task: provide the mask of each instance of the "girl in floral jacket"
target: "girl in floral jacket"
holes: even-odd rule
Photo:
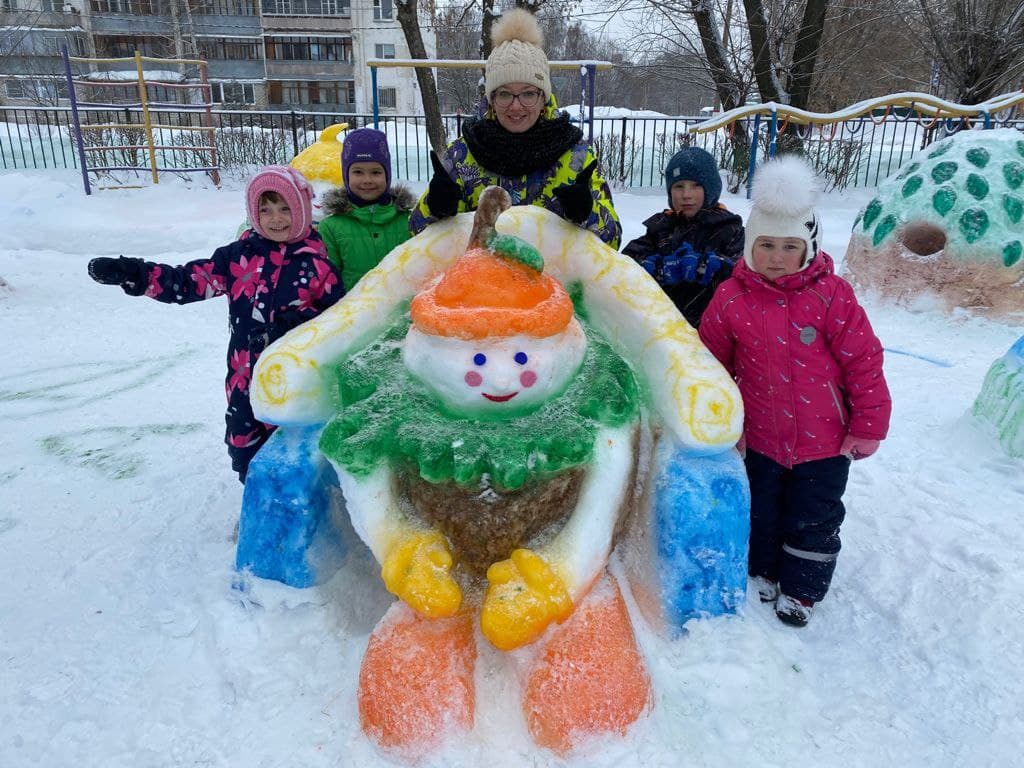
[[[99,283],[119,286],[131,296],[145,295],[165,303],[187,304],[225,294],[229,300],[230,340],[228,350],[226,441],[234,469],[243,483],[250,461],[275,428],[255,419],[249,399],[250,378],[254,364],[267,345],[336,302],[344,294],[339,275],[327,257],[323,243],[312,226],[312,187],[297,170],[284,166],[268,166],[255,175],[246,187],[247,214],[253,225],[238,241],[218,248],[211,257],[176,266],[148,262],[135,258],[95,258],[87,265],[90,276]]]
[[[840,546],[839,530],[845,515],[843,500],[851,459],[864,459],[876,451],[888,428],[892,402],[883,373],[883,349],[849,284],[834,274],[831,258],[818,248],[818,221],[814,211],[814,174],[801,160],[792,157],[774,161],[759,169],[754,184],[754,207],[746,223],[744,258],[718,289],[701,320],[699,338],[736,379],[745,408],[743,448],[751,492],[751,531],[748,567],[763,601],[775,603],[776,616],[785,623],[802,627],[810,618],[813,606],[827,594]]]

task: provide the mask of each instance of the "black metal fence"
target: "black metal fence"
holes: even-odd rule
[[[879,118],[864,116],[821,127],[805,127],[790,133],[832,187],[873,186],[899,168],[931,141],[970,126],[958,120],[946,121],[887,113]],[[700,134],[688,132],[703,117],[622,117],[595,117],[593,132],[595,149],[606,177],[617,188],[662,186],[662,171],[670,156],[683,146],[694,145],[707,149],[727,167],[732,167],[736,150],[735,131],[745,131],[749,141],[755,126],[753,120],[738,121],[733,127]],[[372,126],[372,115],[290,111],[244,111],[216,110],[213,115],[220,168],[245,174],[254,166],[287,162],[316,139],[321,130],[334,123],[345,122],[352,127]],[[0,106],[0,169],[78,168],[70,108],[18,107]],[[430,179],[429,145],[422,115],[387,115],[380,127],[389,134],[395,178],[421,182]],[[140,109],[80,109],[82,123],[128,125],[132,127],[88,132],[90,146],[140,145],[139,135],[144,129]],[[172,148],[200,144],[201,115],[191,111],[152,110],[154,122],[196,127],[198,132],[156,130],[155,144]],[[200,163],[186,151],[161,150],[160,167],[191,167]],[[130,150],[111,149],[101,164],[146,166],[145,158],[117,155]],[[444,115],[444,126],[449,138],[460,134],[463,115]],[[767,121],[762,121],[757,137],[758,158],[766,157],[768,140]],[[1024,119],[1013,119],[999,125],[1024,131]]]

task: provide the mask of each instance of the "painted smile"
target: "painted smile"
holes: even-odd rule
[[[493,395],[486,393],[481,393],[483,397],[493,402],[507,402],[518,394],[518,392],[514,392],[507,395]]]

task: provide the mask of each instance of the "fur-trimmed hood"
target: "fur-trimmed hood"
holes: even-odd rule
[[[322,207],[325,216],[340,215],[350,212],[354,207],[349,197],[348,190],[343,187],[335,187],[325,194],[323,198]],[[395,184],[389,190],[397,209],[401,211],[411,211],[416,204],[417,199],[407,186],[400,184]]]

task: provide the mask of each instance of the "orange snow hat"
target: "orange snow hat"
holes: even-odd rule
[[[525,263],[514,256],[506,256],[484,248],[469,250],[444,273],[440,280],[414,297],[411,306],[411,317],[417,328],[427,334],[465,339],[512,336],[521,334],[541,338],[552,336],[564,330],[570,323],[574,310],[572,301],[559,281],[542,272],[543,263]]]

